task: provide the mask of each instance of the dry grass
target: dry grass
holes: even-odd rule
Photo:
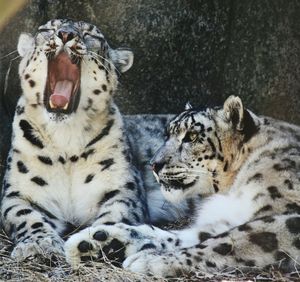
[[[81,267],[74,272],[62,257],[58,258],[54,261],[40,257],[31,259],[21,263],[13,261],[10,257],[10,252],[13,246],[11,242],[2,230],[0,233],[0,281],[40,281],[44,282],[49,281],[53,282],[60,281],[94,281],[126,281],[130,282],[137,281],[195,281],[300,281],[300,274],[297,272],[284,274],[274,268],[267,271],[260,271],[253,269],[249,272],[245,273],[238,269],[227,271],[213,275],[209,275],[204,273],[199,272],[187,274],[183,277],[176,279],[165,279],[136,274],[123,270],[114,266],[109,263],[91,262]]]

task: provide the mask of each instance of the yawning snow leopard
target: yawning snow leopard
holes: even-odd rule
[[[19,74],[23,93],[18,102],[14,119],[11,149],[8,158],[2,193],[1,214],[4,228],[15,243],[11,257],[21,260],[36,254],[50,255],[54,253],[63,253],[64,239],[88,226],[111,225],[120,222],[134,225],[143,223],[150,219],[154,220],[167,215],[169,219],[177,216],[176,210],[170,215],[158,194],[159,188],[155,191],[155,182],[150,179],[149,172],[139,173],[133,163],[127,139],[133,144],[132,138],[126,135],[120,113],[112,99],[117,86],[117,78],[119,73],[127,71],[133,63],[133,53],[127,49],[111,49],[98,27],[88,23],[57,19],[40,26],[35,36],[24,34],[19,37],[18,52],[22,58],[19,68]],[[149,145],[143,161],[152,154],[157,142],[163,138],[162,133],[157,127],[163,129],[166,119],[162,118],[154,120],[148,117],[157,133]],[[151,124],[145,126],[141,117],[138,121],[127,120],[126,124],[130,132],[133,123],[141,128],[142,132],[151,131]],[[152,211],[146,207],[144,179],[149,188],[153,189],[151,206]],[[142,159],[142,154],[134,153],[134,157]],[[73,247],[83,249],[87,246],[83,244]]]
[[[300,261],[300,127],[269,118],[257,116],[249,110],[245,109],[240,98],[232,96],[225,101],[223,108],[209,108],[203,111],[199,111],[190,107],[173,119],[167,128],[167,138],[164,144],[158,151],[152,161],[153,170],[166,198],[172,201],[179,201],[191,195],[202,194],[204,198],[199,208],[194,224],[188,228],[176,231],[167,231],[147,225],[131,226],[122,223],[112,226],[98,226],[85,230],[86,235],[81,234],[75,235],[65,246],[68,261],[75,267],[79,264],[82,256],[99,257],[99,249],[111,257],[114,244],[118,242],[119,251],[115,253],[115,258],[123,262],[124,267],[135,272],[150,273],[162,276],[177,276],[185,272],[196,270],[212,273],[217,272],[229,267],[263,267],[276,264],[286,269],[296,268]],[[85,249],[74,249],[74,245],[80,246],[84,241]]]

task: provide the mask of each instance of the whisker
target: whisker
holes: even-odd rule
[[[196,173],[199,173],[200,171],[200,173],[213,174],[213,172],[206,170],[198,169],[200,170],[189,169],[184,172],[188,173],[192,172]]]
[[[12,64],[12,62],[21,57],[22,56],[18,56],[10,60],[9,66],[5,76],[4,89],[4,95],[6,95],[8,85],[8,81],[11,68]]]
[[[101,66],[103,66],[108,73],[111,74],[112,74],[102,62],[96,57],[92,54],[91,55],[97,62],[101,64]]]
[[[15,50],[7,54],[0,58],[0,60],[1,60],[19,51]]]
[[[108,63],[111,63],[114,68],[118,73],[121,77],[121,73],[114,64],[113,62],[108,60],[104,57],[97,53],[92,51],[87,51],[89,52],[93,55],[95,55],[95,56],[100,58],[104,60]]]

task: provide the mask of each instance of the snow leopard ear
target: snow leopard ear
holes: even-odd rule
[[[185,109],[186,111],[189,110],[193,109],[193,107],[189,101],[185,104]]]
[[[233,96],[228,97],[224,104],[223,108],[226,121],[231,122],[234,128],[240,131],[244,130],[244,113],[245,111],[242,102],[240,98],[232,95]]]
[[[33,50],[35,45],[34,38],[31,34],[27,33],[22,33],[19,38],[18,43],[17,49],[20,56],[23,57],[29,52]]]
[[[120,72],[125,72],[130,69],[133,64],[134,57],[133,52],[128,49],[122,48],[117,48],[119,49],[111,50],[110,51],[110,55],[113,61],[113,62]]]

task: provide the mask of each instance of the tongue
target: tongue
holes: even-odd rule
[[[52,104],[55,108],[63,108],[69,103],[72,91],[73,85],[72,81],[64,80],[62,81],[58,81],[55,86],[53,93],[50,97],[50,100]]]

